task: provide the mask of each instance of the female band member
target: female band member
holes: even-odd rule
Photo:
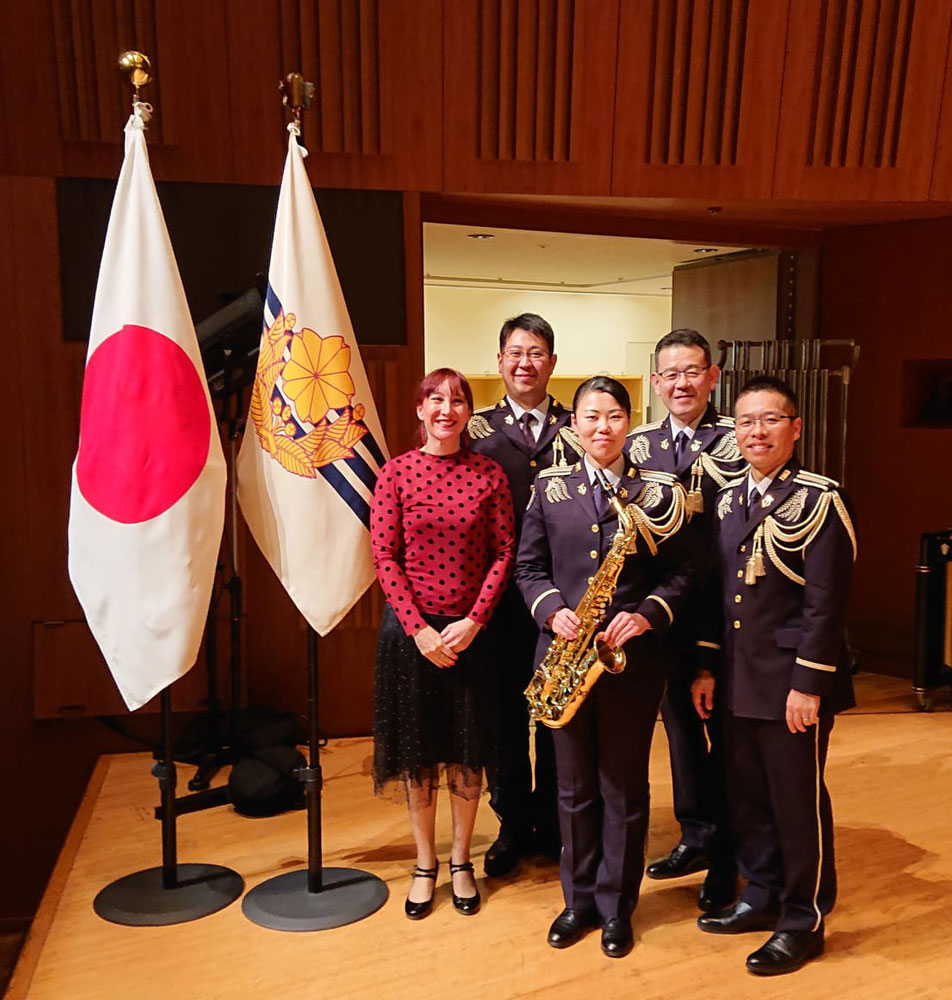
[[[371,512],[371,534],[375,568],[387,602],[380,627],[376,667],[374,777],[377,793],[397,788],[407,802],[418,861],[404,911],[416,920],[430,912],[438,867],[435,850],[435,815],[441,767],[450,793],[453,833],[450,863],[454,907],[463,914],[475,913],[480,905],[469,850],[484,771],[493,758],[493,658],[485,627],[504,590],[514,557],[513,507],[505,475],[497,462],[471,451],[464,442],[466,426],[474,406],[467,379],[452,369],[440,368],[428,375],[418,387],[416,412],[421,424],[422,447],[387,461],[378,479]]]
[[[639,526],[605,613],[602,637],[613,647],[624,647],[628,666],[623,672],[603,675],[566,726],[554,730],[562,852],[560,864],[565,908],[550,927],[547,943],[559,949],[575,943],[589,926],[601,924],[603,953],[619,958],[632,949],[631,915],[636,905],[643,871],[649,804],[648,758],[665,677],[663,634],[673,620],[693,580],[694,544],[681,529],[685,491],[669,474],[634,469],[622,455],[632,410],[626,388],[613,378],[597,376],[584,381],[575,392],[572,423],[584,451],[583,461],[556,473],[557,466],[538,475],[523,525],[515,574],[516,581],[541,631],[536,653],[536,665],[542,662],[555,634],[574,641],[579,635],[580,619],[574,612],[611,547],[619,521],[597,476],[606,477],[621,504],[629,505]]]

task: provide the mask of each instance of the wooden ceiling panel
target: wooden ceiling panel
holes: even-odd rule
[[[791,17],[788,38],[774,194],[790,198],[831,198],[857,200],[909,200],[929,198],[952,9],[946,0],[801,0]]]
[[[766,196],[770,190],[777,129],[787,8],[787,0],[632,0],[621,7],[612,186],[612,194],[638,196],[676,195],[717,198]]]
[[[471,191],[607,193],[609,185],[618,0],[464,0],[444,7],[445,85],[444,89],[445,189]]]

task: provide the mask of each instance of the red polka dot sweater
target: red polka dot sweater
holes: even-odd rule
[[[501,467],[491,458],[463,449],[450,456],[434,456],[415,449],[387,461],[378,477],[371,510],[371,534],[375,569],[386,598],[408,636],[415,634],[426,625],[422,613],[469,617],[485,627],[504,590],[514,561],[514,535],[512,501],[507,481]]]

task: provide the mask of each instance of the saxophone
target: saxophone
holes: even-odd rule
[[[613,647],[601,639],[592,640],[612,599],[625,559],[639,531],[639,519],[622,505],[606,477],[597,469],[596,475],[618,517],[618,526],[609,552],[601,564],[575,610],[580,622],[578,635],[573,641],[557,635],[525,691],[530,718],[551,728],[561,728],[570,721],[601,675],[606,671],[615,674],[624,670],[626,663],[625,650]]]

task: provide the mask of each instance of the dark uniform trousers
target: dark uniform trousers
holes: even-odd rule
[[[557,848],[558,825],[556,799],[555,762],[551,732],[541,725],[535,727],[534,745],[535,757],[534,781],[530,750],[530,731],[524,690],[532,675],[534,653],[539,631],[514,583],[510,583],[489,625],[499,652],[497,713],[498,765],[490,786],[490,804],[500,820],[500,837],[525,848],[535,832],[537,846],[544,850]],[[533,448],[527,442],[506,399],[474,414],[469,426],[473,450],[493,458],[502,466],[512,491],[517,539],[536,473],[558,461],[574,463],[578,457],[565,432],[572,415],[550,396],[547,416]]]
[[[748,882],[741,899],[755,907],[780,911],[776,930],[815,930],[833,907],[836,895],[832,810],[823,775],[834,714],[855,704],[844,636],[847,595],[856,543],[847,501],[832,480],[806,472],[792,458],[761,495],[747,496],[747,478],[728,485],[716,498],[716,528],[722,595],[724,662],[715,686],[715,700],[726,708],[728,791],[738,869]],[[790,690],[820,697],[818,724],[791,734],[784,718]]]
[[[706,722],[701,720],[692,704],[690,688],[700,664],[695,639],[703,600],[718,600],[717,588],[703,588],[692,600],[673,627],[667,669],[667,682],[661,706],[661,714],[668,740],[675,816],[681,829],[680,842],[708,853],[713,870],[728,871],[734,867],[726,789],[722,713],[717,709]],[[635,466],[673,473],[687,490],[699,486],[703,501],[703,512],[694,513],[691,524],[706,548],[710,545],[714,499],[721,485],[736,476],[746,464],[738,451],[733,431],[733,419],[720,417],[710,405],[696,428],[693,439],[676,459],[669,416],[657,423],[643,425],[630,433],[626,453]],[[711,468],[721,477],[720,483],[711,476]]]
[[[648,828],[650,798],[648,768],[651,740],[665,681],[665,669],[660,640],[651,631],[628,642],[625,647],[628,665],[620,675],[603,675],[568,725],[553,732],[558,770],[558,799],[562,842],[561,877],[565,906],[584,911],[596,910],[602,918],[629,917],[636,907],[644,866],[644,849]]]
[[[611,602],[602,619],[607,623],[620,611],[643,614],[653,628],[626,643],[627,666],[619,675],[603,674],[567,724],[554,731],[562,850],[560,872],[566,906],[586,910],[595,907],[603,919],[629,916],[637,903],[643,868],[649,804],[648,765],[650,745],[663,688],[667,650],[665,636],[696,581],[696,566],[701,554],[693,532],[669,529],[652,556],[642,537],[624,559]],[[539,476],[523,525],[514,577],[540,629],[560,607],[577,608],[595,574],[609,554],[618,525],[616,512],[598,513],[586,469],[577,463],[566,476]],[[672,477],[646,472],[644,476],[629,466],[617,486],[621,503],[637,505],[654,524],[676,524],[670,513],[683,507],[683,492]],[[539,665],[546,656],[554,635],[543,628],[534,659]]]
[[[777,930],[815,930],[834,906],[836,891],[832,806],[823,775],[834,716],[822,713],[818,724],[807,728],[807,732],[790,733],[785,722],[728,716],[727,737],[730,764],[728,780],[738,868],[748,883],[740,897],[756,909],[781,908]]]

